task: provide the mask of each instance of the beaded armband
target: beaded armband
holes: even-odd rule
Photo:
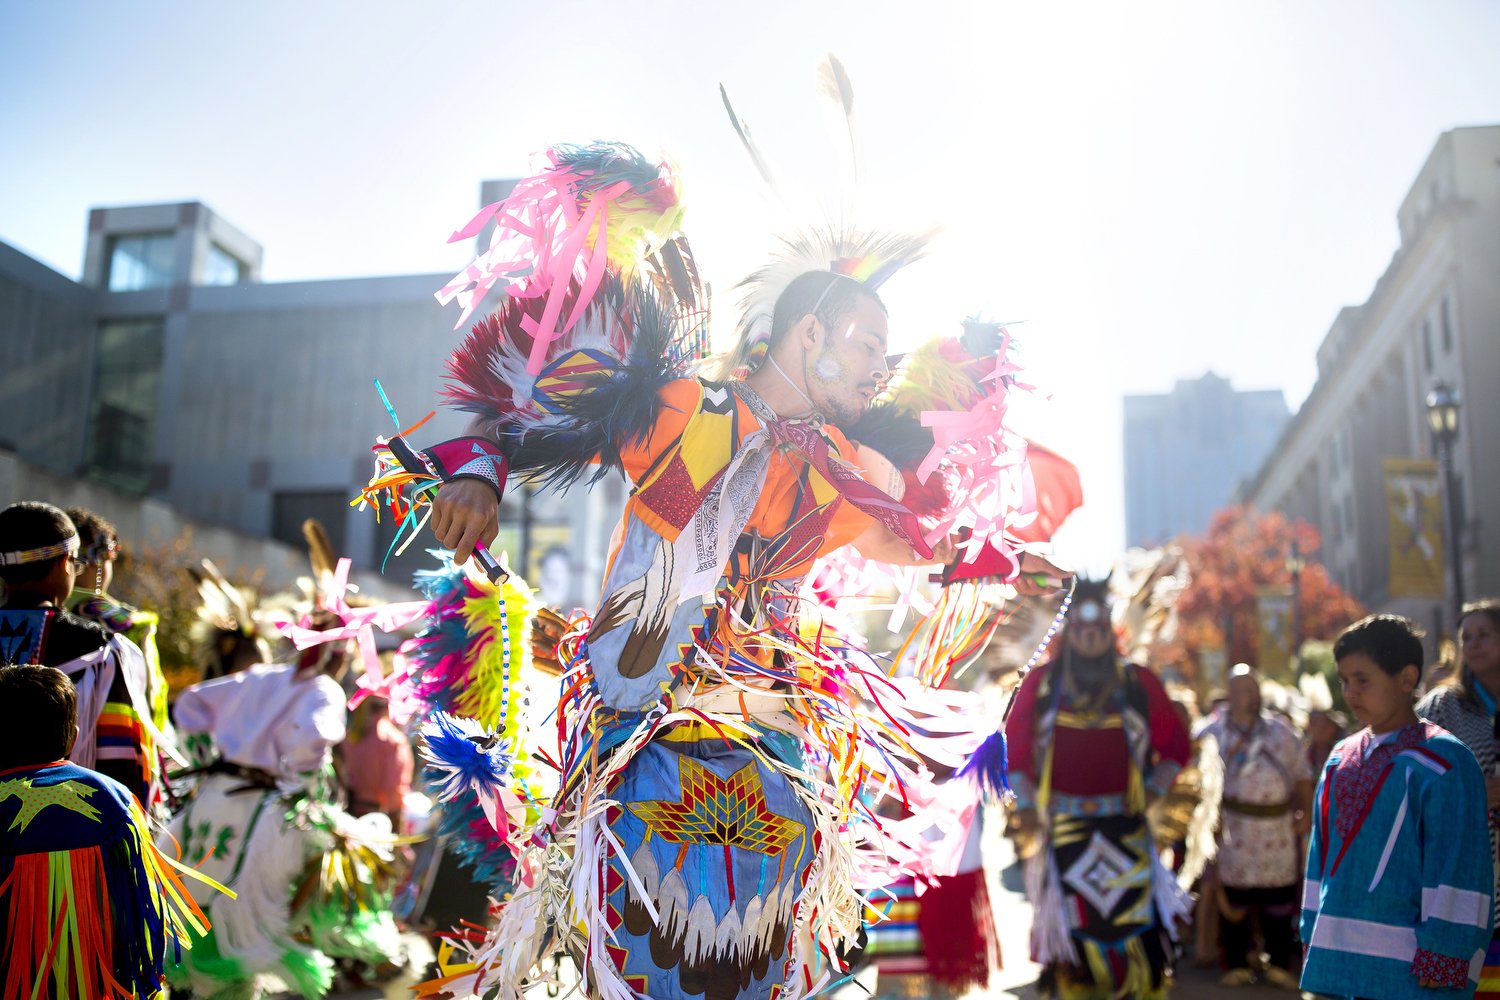
[[[504,493],[509,468],[507,460],[495,443],[487,438],[472,436],[458,438],[429,447],[421,453],[436,474],[446,482],[461,479],[475,479],[485,482],[495,490],[498,500]]]

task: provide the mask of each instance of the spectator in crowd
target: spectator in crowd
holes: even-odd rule
[[[1220,952],[1226,971],[1222,982],[1227,986],[1246,986],[1255,979],[1250,964],[1254,928],[1258,924],[1270,962],[1263,974],[1270,983],[1286,989],[1297,989],[1295,931],[1301,858],[1300,839],[1310,830],[1311,774],[1297,734],[1281,717],[1263,708],[1259,678],[1249,664],[1237,664],[1230,675],[1228,709],[1215,714],[1203,729],[1204,753],[1218,752],[1222,765],[1217,868],[1224,895],[1220,902]]]
[[[1346,704],[1364,728],[1335,747],[1325,766],[1317,793],[1306,868],[1302,935],[1307,948],[1301,988],[1327,996],[1410,1000],[1433,997],[1437,988],[1472,997],[1492,928],[1493,861],[1488,842],[1484,779],[1472,752],[1452,734],[1416,716],[1412,698],[1420,680],[1423,651],[1420,635],[1405,618],[1376,614],[1351,625],[1335,640],[1334,655]]]
[[[1459,669],[1422,699],[1417,708],[1418,715],[1446,729],[1462,741],[1474,755],[1485,778],[1485,804],[1488,816],[1490,853],[1500,872],[1500,776],[1497,772],[1497,737],[1500,727],[1495,706],[1500,695],[1500,601],[1489,599],[1465,605],[1459,619]],[[1500,942],[1492,939],[1488,945],[1478,996],[1500,997]],[[1491,895],[1500,897],[1500,873]]]
[[[378,811],[390,818],[393,830],[401,831],[405,798],[411,789],[414,767],[414,758],[407,735],[390,719],[387,699],[372,696],[365,699],[352,714],[347,739],[339,747],[340,772],[349,797],[349,810],[355,817]]]

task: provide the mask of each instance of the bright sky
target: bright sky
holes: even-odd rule
[[[1024,429],[1081,465],[1088,501],[1059,540],[1065,559],[1099,567],[1123,545],[1121,394],[1159,391],[1211,369],[1243,388],[1282,388],[1295,408],[1314,382],[1314,350],[1341,305],[1363,302],[1397,245],[1394,212],[1438,136],[1452,126],[1500,123],[1500,5],[1486,0],[1267,0],[1111,3],[924,2],[536,2],[105,3],[53,0],[0,7],[0,239],[76,277],[90,206],[200,199],[264,245],[267,281],[456,270],[468,258],[443,240],[476,209],[480,180],[523,173],[533,152],[555,142],[619,139],[675,158],[685,176],[694,249],[718,292],[719,324],[733,317],[729,287],[760,260],[773,231],[813,216],[789,217],[764,196],[718,102],[722,80],[789,189],[836,204],[851,196],[841,148],[816,97],[815,64],[833,50],[854,80],[863,161],[856,217],[879,225],[944,228],[932,254],[886,286],[897,343],[953,331],[966,314],[1018,321],[1022,360],[1053,399],[1022,414]]]

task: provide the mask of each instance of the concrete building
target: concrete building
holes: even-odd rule
[[[392,530],[347,503],[370,476],[372,439],[394,429],[371,381],[378,377],[407,423],[439,408],[438,416],[415,436],[419,444],[461,435],[465,418],[441,407],[438,395],[447,354],[461,336],[452,329],[455,314],[432,299],[449,274],[277,283],[260,281],[262,247],[200,203],[95,209],[90,215],[82,280],[77,282],[0,243],[0,446],[43,468],[159,501],[195,520],[301,546],[301,520],[315,516],[325,524],[336,547],[362,567],[379,566]],[[567,498],[540,497],[533,503],[533,555],[549,554],[549,600],[569,606],[583,602],[601,579],[609,530],[624,494],[621,482]],[[519,495],[506,501],[500,545],[518,559]],[[399,581],[431,561],[420,542],[387,569]],[[485,193],[503,193],[504,183],[489,182]]]
[[[1152,547],[1185,533],[1202,533],[1207,527],[1212,513],[1230,502],[1241,480],[1252,474],[1268,453],[1290,416],[1281,390],[1236,391],[1227,380],[1209,372],[1195,380],[1179,380],[1169,394],[1125,396],[1124,404],[1124,440],[1126,539],[1128,546]]]
[[[1458,388],[1463,398],[1454,460],[1463,512],[1459,535],[1466,596],[1500,595],[1500,443],[1490,434],[1500,421],[1500,265],[1500,125],[1455,129],[1441,135],[1397,212],[1400,245],[1366,303],[1342,309],[1317,351],[1318,377],[1311,393],[1243,495],[1252,504],[1311,521],[1322,529],[1325,547],[1318,555],[1338,582],[1372,608],[1401,612],[1432,626],[1441,607],[1452,603],[1452,586],[1444,603],[1392,593],[1388,578],[1390,543],[1382,461],[1386,457],[1432,457],[1433,447],[1427,427],[1425,397],[1440,379]],[[1443,616],[1443,628],[1452,628],[1451,614]]]

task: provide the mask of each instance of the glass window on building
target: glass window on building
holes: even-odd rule
[[[107,288],[111,291],[129,291],[168,287],[173,281],[176,236],[170,232],[113,236],[110,240],[109,266]]]
[[[201,276],[201,284],[211,286],[223,286],[237,284],[244,280],[246,268],[243,262],[216,244],[210,244]]]
[[[350,509],[348,502],[352,489],[307,491],[275,491],[272,496],[272,514],[271,537],[303,551],[307,545],[303,531],[303,523],[308,519],[318,520],[324,528],[336,556],[346,556],[346,519]]]
[[[94,376],[87,469],[91,477],[126,491],[143,494],[147,487],[154,455],[153,444],[163,351],[164,321],[158,317],[104,322],[100,325],[95,355]]]

